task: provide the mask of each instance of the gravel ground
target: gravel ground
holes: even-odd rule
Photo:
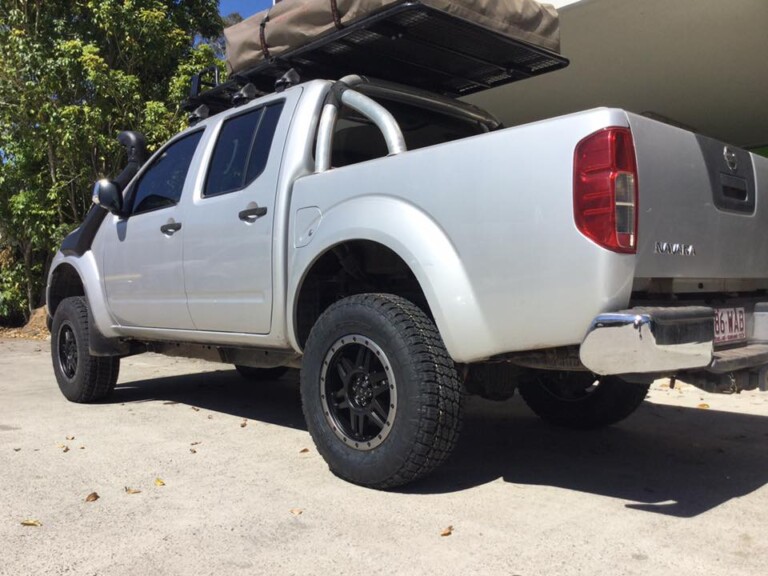
[[[464,434],[453,458],[430,478],[396,492],[377,492],[350,485],[332,476],[314,448],[303,423],[295,374],[273,383],[250,385],[225,365],[145,355],[124,360],[118,387],[111,401],[94,405],[71,405],[60,395],[51,372],[47,341],[0,339],[0,574],[155,575],[288,574],[387,574],[620,575],[649,574],[755,576],[766,573],[768,562],[768,393],[751,392],[733,396],[711,396],[684,384],[670,390],[667,380],[654,383],[647,403],[625,423],[597,432],[577,433],[551,428],[533,416],[517,398],[503,404],[469,399]],[[24,520],[37,520],[41,526],[22,526]],[[94,491],[99,499],[85,502]]]

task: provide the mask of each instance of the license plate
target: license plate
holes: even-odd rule
[[[716,308],[714,320],[714,344],[736,342],[746,340],[746,321],[744,308]]]

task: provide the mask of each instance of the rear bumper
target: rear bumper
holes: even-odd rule
[[[714,312],[712,308],[696,306],[672,308],[640,308],[612,313],[601,314],[594,319],[581,345],[579,353],[581,361],[590,371],[601,375],[643,373],[674,373],[682,370],[705,369],[712,364],[714,357]]]

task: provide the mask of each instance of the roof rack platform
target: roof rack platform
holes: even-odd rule
[[[185,108],[190,111],[202,104],[207,105],[213,114],[233,106],[231,99],[245,84],[253,84],[259,92],[270,93],[275,90],[275,83],[290,69],[296,70],[302,81],[320,78],[338,79],[351,74],[363,75],[410,86],[453,97],[462,96],[564,68],[570,63],[567,59],[551,51],[504,35],[477,24],[416,1],[410,1],[390,7],[363,18],[299,47],[262,61],[253,67],[231,76],[229,81],[201,93],[199,77]]]

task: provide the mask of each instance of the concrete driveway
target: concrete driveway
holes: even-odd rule
[[[229,366],[146,355],[124,360],[117,390],[109,402],[93,405],[70,404],[60,395],[51,371],[47,342],[0,339],[0,575],[53,574],[180,574],[397,574],[612,575],[649,574],[755,576],[766,573],[768,553],[768,393],[749,392],[733,397],[708,395],[684,384],[671,391],[665,381],[656,382],[646,404],[626,422],[598,432],[578,433],[553,428],[536,419],[518,399],[499,404],[470,399],[461,443],[449,463],[424,481],[396,492],[378,492],[350,485],[333,476],[315,450],[304,427],[296,376],[257,386],[246,383]],[[25,520],[37,520],[41,526],[22,526]],[[94,491],[100,498],[85,502]]]

